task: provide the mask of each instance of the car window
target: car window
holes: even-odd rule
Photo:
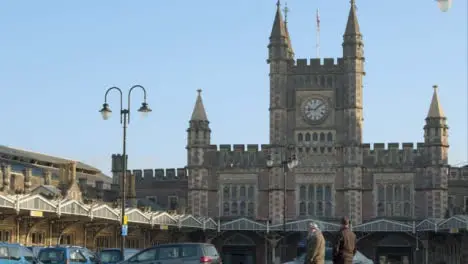
[[[40,262],[45,263],[43,264],[56,263],[61,263],[65,262],[65,251],[62,249],[56,249],[50,248],[48,249],[44,249],[40,250],[38,258]]]
[[[157,260],[157,248],[153,248],[141,252],[129,259],[130,262],[141,262]]]
[[[20,248],[18,247],[9,247],[8,250],[8,256],[10,260],[19,260],[21,259]]]
[[[34,260],[34,256],[33,252],[29,249],[24,247],[23,249],[22,247],[23,255],[26,261],[31,262]]]
[[[198,256],[198,252],[199,246],[197,245],[183,245],[182,248],[182,257],[187,258],[193,257],[197,257]]]
[[[87,260],[80,250],[71,250],[70,255],[70,261],[73,262],[87,262]]]
[[[216,248],[212,245],[208,245],[204,247],[205,251],[205,254],[209,256],[218,256],[218,252]]]
[[[84,248],[80,249],[80,250],[84,256],[88,258],[90,261],[94,263],[97,262],[97,258],[95,254],[91,251],[85,248]]]
[[[100,254],[100,258],[101,262],[118,262],[122,260],[120,250],[102,250]]]
[[[179,246],[170,246],[166,247],[160,247],[159,249],[158,256],[159,256],[158,260],[162,260],[169,259],[179,258]]]

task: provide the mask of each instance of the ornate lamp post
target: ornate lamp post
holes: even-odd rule
[[[121,89],[117,87],[111,87],[105,92],[104,103],[102,109],[98,112],[100,112],[104,120],[108,120],[110,117],[112,112],[108,103],[107,102],[107,97],[110,91],[115,90],[119,92],[120,96],[120,122],[123,127],[123,147],[122,170],[121,192],[121,224],[123,229],[124,224],[125,220],[126,198],[126,187],[125,189],[126,181],[127,164],[126,143],[126,133],[127,127],[130,122],[130,115],[131,95],[132,91],[136,88],[140,88],[143,92],[143,101],[141,107],[137,110],[145,116],[152,111],[148,106],[146,102],[146,91],[144,87],[140,85],[134,85],[129,89],[128,94],[128,99],[127,108],[123,108],[123,94]],[[121,232],[121,244],[120,246],[122,254],[123,254],[125,246],[125,235]]]
[[[280,153],[275,153],[274,155],[270,154],[266,162],[267,167],[270,169],[276,166],[281,166],[283,174],[283,234],[283,243],[285,243],[286,230],[286,226],[287,220],[286,222],[287,204],[287,173],[299,165],[299,162],[295,154],[295,146],[291,144],[289,145],[283,145],[271,146],[280,149]],[[274,259],[275,256],[274,247],[272,253]],[[282,250],[281,252],[282,256]]]

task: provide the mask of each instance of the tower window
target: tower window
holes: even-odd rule
[[[325,134],[324,133],[320,133],[320,140],[321,142],[325,141]]]
[[[317,133],[313,133],[312,139],[314,140],[312,141],[317,141],[318,140],[318,136]]]
[[[297,140],[300,142],[304,141],[303,140],[303,134],[301,133],[300,132],[297,136]]]
[[[310,133],[306,133],[305,137],[305,141],[310,141]]]
[[[327,136],[327,140],[328,142],[332,142],[333,140],[333,136],[331,132],[328,132]]]

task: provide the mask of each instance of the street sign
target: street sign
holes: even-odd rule
[[[127,236],[128,232],[128,225],[122,225],[122,231],[121,235],[123,236]]]
[[[123,225],[128,225],[128,217],[129,216],[125,215],[124,214]]]

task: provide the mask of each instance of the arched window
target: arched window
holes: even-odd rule
[[[245,216],[246,214],[246,203],[242,201],[240,204],[240,208],[239,213],[241,216]]]
[[[230,188],[227,186],[226,185],[223,189],[223,199],[225,200],[229,200],[230,194]]]
[[[333,136],[331,132],[328,132],[327,136],[327,140],[328,142],[332,142],[333,140]]]
[[[253,202],[249,202],[248,205],[248,215],[250,216],[254,216],[255,212],[254,202],[253,204]]]
[[[231,215],[235,215],[234,216],[238,215],[239,211],[238,213],[238,206],[237,202],[232,202],[231,207]]]
[[[305,141],[310,141],[311,138],[310,133],[306,133],[305,137]]]
[[[301,133],[300,132],[297,136],[297,138],[298,142],[302,142],[303,140],[303,134]]]
[[[302,186],[301,184],[299,192],[299,197],[301,198],[298,198],[302,201],[306,200],[306,188],[303,184]]]
[[[230,208],[229,203],[225,202],[223,205],[223,215],[227,216],[228,215],[230,214]]]
[[[250,199],[250,200],[254,199],[254,195],[255,191],[253,186],[249,186],[248,189],[248,199]]]
[[[318,136],[317,133],[313,133],[312,139],[314,140],[312,141],[317,141],[318,140]]]
[[[239,194],[240,198],[245,198],[246,196],[246,190],[245,186],[241,186],[239,190]]]
[[[305,216],[307,214],[306,209],[306,204],[305,202],[301,202],[299,205],[299,213],[301,216]]]
[[[325,135],[322,131],[322,133],[320,133],[320,140],[321,142],[325,141]]]

